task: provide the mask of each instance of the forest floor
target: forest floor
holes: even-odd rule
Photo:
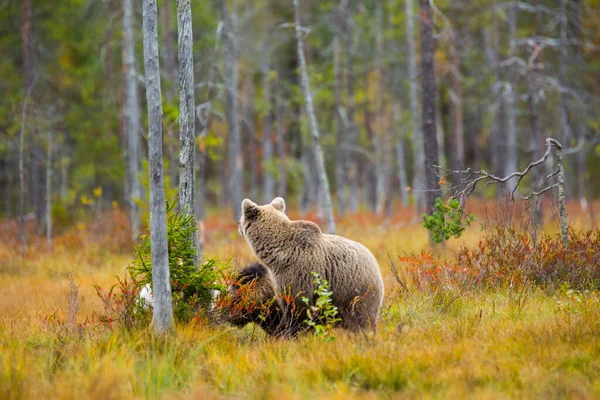
[[[386,299],[376,335],[352,335],[336,329],[334,342],[326,342],[310,333],[293,340],[272,340],[252,325],[243,329],[194,323],[178,326],[175,336],[164,342],[155,338],[147,331],[105,333],[82,340],[62,341],[47,322],[49,315],[66,310],[71,271],[78,286],[77,322],[81,322],[103,306],[92,287],[93,282],[110,287],[133,258],[123,213],[114,211],[99,220],[70,227],[54,239],[52,251],[48,253],[42,238],[21,257],[19,245],[5,222],[0,251],[0,399],[33,398],[185,398],[391,398],[600,398],[600,293],[559,288],[551,291],[530,285],[516,291],[510,286],[495,289],[473,288],[456,292],[422,289],[412,285],[403,290],[389,269],[392,261],[427,248],[427,233],[407,209],[387,222],[367,212],[341,220],[338,233],[364,243],[378,258],[386,284]],[[225,259],[234,256],[232,263],[241,267],[254,257],[227,213],[214,211],[205,226],[207,256]],[[482,234],[477,223],[438,252],[442,258],[464,246],[477,246]],[[570,224],[577,229],[591,229],[590,217],[574,204],[569,209]],[[486,205],[477,205],[475,215],[484,216]],[[543,229],[553,234],[558,230],[554,222]]]

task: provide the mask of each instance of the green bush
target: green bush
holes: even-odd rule
[[[474,216],[466,214],[461,208],[458,200],[452,199],[445,205],[440,198],[435,198],[435,210],[431,215],[423,214],[424,227],[432,233],[432,238],[435,243],[440,243],[450,239],[452,237],[458,238],[461,235],[465,228],[464,224],[468,225],[474,220]],[[463,222],[463,214],[466,215]]]
[[[207,307],[211,300],[213,290],[224,290],[223,285],[218,283],[222,275],[222,271],[229,267],[229,261],[221,263],[215,259],[209,259],[197,266],[193,264],[197,251],[190,243],[189,238],[197,233],[197,228],[193,215],[178,213],[175,208],[176,202],[167,203],[167,226],[168,254],[173,300],[173,306],[175,318],[180,321],[189,321],[201,307]],[[152,285],[152,267],[150,238],[144,234],[141,238],[141,244],[135,248],[137,256],[133,264],[129,268],[141,286],[148,284]]]
[[[338,316],[338,308],[332,302],[332,293],[329,289],[329,285],[327,280],[321,279],[319,273],[312,272],[314,284],[316,288],[314,292],[314,296],[315,300],[313,305],[309,304],[309,299],[306,297],[302,297],[302,301],[308,306],[306,324],[314,329],[316,336],[323,338],[324,341],[331,341],[336,338],[332,335],[332,330],[336,323],[342,321]]]

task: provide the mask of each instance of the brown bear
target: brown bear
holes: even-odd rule
[[[252,322],[258,325],[269,335],[273,337],[293,337],[309,327],[300,316],[296,317],[289,304],[285,303],[277,291],[277,285],[273,273],[264,265],[255,262],[245,267],[235,276],[234,281],[228,288],[227,292],[224,296],[228,301],[224,301],[225,305],[219,309],[226,321],[238,327],[242,327]],[[305,314],[301,315],[305,318]]]
[[[357,242],[335,235],[324,234],[315,223],[308,221],[291,221],[285,213],[285,202],[279,196],[269,204],[260,206],[247,199],[242,202],[242,214],[239,224],[239,231],[260,261],[271,270],[276,280],[278,291],[282,291],[287,287],[291,288],[292,294],[301,294],[297,298],[298,308],[305,307],[299,300],[303,295],[313,302],[314,286],[312,272],[318,273],[322,279],[326,279],[332,292],[332,303],[338,307],[343,328],[353,331],[364,330],[368,328],[375,329],[383,300],[384,290],[383,282],[377,261],[369,250]]]

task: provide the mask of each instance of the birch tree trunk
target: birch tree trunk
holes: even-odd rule
[[[196,253],[194,260],[194,265],[199,266],[199,259],[198,236],[195,209],[195,172],[194,168],[195,158],[195,112],[194,89],[193,54],[193,35],[190,0],[177,0],[178,30],[178,54],[179,76],[180,124],[180,132],[179,139],[180,143],[179,164],[179,211],[192,216],[196,228],[189,239],[190,244],[194,249]]]
[[[282,96],[283,96],[283,92],[281,89],[281,84],[278,80],[278,93],[276,101],[277,136],[277,153],[280,167],[279,172],[277,190],[278,196],[285,198],[287,195],[287,161],[285,145],[285,132],[284,117],[285,109]]]
[[[445,144],[445,133],[443,120],[441,99],[436,99],[436,114],[435,112],[436,120],[436,131],[437,145],[438,159],[439,165],[443,167],[447,167],[446,151]]]
[[[341,17],[342,19],[341,9],[342,3],[336,5],[334,12],[334,37],[333,41],[334,71],[334,77],[335,81],[334,86],[335,108],[334,112],[336,129],[336,194],[339,214],[343,217],[346,212],[347,203],[346,188],[346,161],[347,147],[344,123],[342,99],[343,91],[342,57],[341,40]]]
[[[417,68],[415,38],[414,21],[414,5],[413,0],[405,0],[406,26],[406,34],[409,52],[408,64],[409,78],[409,93],[410,107],[412,118],[412,122],[414,154],[414,172],[413,185],[417,214],[425,210],[425,193],[418,190],[425,185],[425,170],[424,147],[423,136],[421,128],[421,122],[419,110],[419,103],[417,87]]]
[[[499,32],[499,28],[496,14],[492,14],[492,28],[484,30],[484,40],[486,44],[486,56],[488,64],[494,70],[495,78],[494,82],[491,88],[495,99],[495,109],[491,129],[491,138],[492,148],[500,150],[492,151],[490,156],[491,160],[491,166],[496,176],[507,176],[506,163],[505,119],[506,115],[503,86],[503,76],[501,67],[499,66],[498,57],[499,42],[498,38]],[[496,195],[500,195],[500,191],[496,190]]]
[[[137,242],[140,236],[140,212],[138,201],[142,196],[141,186],[138,177],[141,168],[140,121],[140,111],[137,86],[135,51],[135,42],[132,15],[133,13],[133,0],[123,0],[123,64],[125,99],[124,101],[125,133],[127,140],[127,186],[129,190],[128,204],[131,229],[132,241]]]
[[[530,140],[530,147],[532,150],[532,159],[536,159],[536,150],[541,148],[544,139],[542,131],[542,120],[539,116],[544,114],[541,108],[541,99],[538,95],[540,89],[537,83],[534,71],[530,69],[527,75],[527,84],[528,93],[527,97],[528,103],[529,123],[529,127],[531,135]],[[532,211],[534,227],[534,235],[535,239],[537,235],[536,229],[542,225],[543,219],[543,209],[541,206],[542,199],[538,196],[533,196],[531,200],[533,204]],[[543,186],[543,179],[549,173],[545,163],[532,171],[532,180],[531,187],[533,192],[539,191]],[[535,36],[542,37],[542,15],[538,8],[539,4],[539,0],[534,0],[532,4],[536,7],[535,30]],[[541,62],[541,53],[535,61]]]
[[[248,145],[249,153],[253,156],[248,158],[248,164],[250,172],[250,183],[249,194],[251,198],[258,198],[259,188],[259,177],[258,173],[259,165],[259,144],[256,137],[256,128],[255,124],[256,114],[256,109],[254,103],[255,89],[253,77],[253,72],[249,70],[246,74],[246,93],[244,97],[242,116],[242,135],[246,138]],[[243,139],[241,145],[243,150]]]
[[[375,211],[378,215],[382,215],[384,210],[385,198],[385,184],[386,166],[384,142],[384,138],[387,134],[383,126],[383,102],[384,94],[383,81],[383,53],[384,49],[383,26],[383,0],[377,0],[375,7],[376,20],[375,23],[375,67],[377,87],[375,98],[375,123],[374,140],[375,162],[375,197],[374,201]]]
[[[228,144],[229,160],[229,186],[232,205],[233,217],[237,222],[241,215],[241,208],[243,184],[243,157],[241,151],[241,141],[238,110],[238,99],[237,90],[238,76],[236,36],[233,13],[228,13],[226,0],[221,0],[222,14],[224,26],[225,78],[226,100],[226,107],[225,111],[229,132]]]
[[[400,119],[401,113],[400,104],[396,101],[393,105],[393,113],[394,129],[396,132],[396,155],[398,168],[399,188],[402,206],[406,208],[409,204],[408,194],[405,189],[408,185],[408,179],[406,171],[406,160],[404,144],[404,138],[402,132]]]
[[[265,111],[262,143],[263,145],[263,163],[262,167],[263,175],[263,198],[266,204],[273,200],[274,196],[274,182],[271,170],[272,166],[273,150],[272,128],[273,124],[273,112],[270,67],[270,58],[268,46],[268,36],[266,37],[263,49],[263,85],[264,99],[266,107]]]
[[[35,223],[37,232],[41,234],[45,219],[45,192],[43,188],[45,180],[43,164],[44,155],[40,145],[35,123],[30,123],[28,139],[29,144],[28,155],[29,161],[28,165],[29,169],[29,174],[28,179],[29,189],[27,198],[28,202],[32,204],[34,208]],[[23,74],[24,91],[33,86],[36,70],[34,37],[32,0],[23,0],[21,3],[22,10],[21,33],[22,42]],[[24,119],[31,120],[30,116],[25,113]],[[33,93],[30,93],[30,97],[33,97]]]
[[[508,119],[507,128],[507,150],[506,171],[516,171],[518,166],[517,163],[517,131],[516,120],[517,118],[516,109],[517,89],[515,68],[510,65],[508,73],[507,108],[507,115]],[[516,48],[517,10],[516,0],[511,0],[509,8],[508,22],[509,24],[509,48],[508,55],[509,59],[514,57]],[[507,182],[508,191],[512,191],[516,184],[516,178]]]
[[[319,180],[319,193],[320,193],[327,223],[327,232],[331,234],[335,234],[335,224],[333,214],[332,204],[329,189],[329,183],[326,173],[323,155],[320,143],[320,137],[316,118],[313,106],[308,77],[307,67],[304,52],[304,47],[302,37],[302,29],[300,23],[298,0],[293,0],[295,15],[295,29],[297,44],[297,51],[300,67],[301,81],[304,97],[306,109],[310,125],[314,155],[316,160],[315,165]]]
[[[439,190],[440,188],[438,179],[434,169],[434,165],[439,165],[438,158],[438,145],[436,135],[436,87],[434,61],[433,22],[433,18],[430,5],[429,0],[419,0],[420,7],[421,47],[421,62],[423,99],[422,112],[422,124],[424,144],[424,157],[426,169],[425,171],[427,187],[427,213],[430,214],[435,210],[435,200],[440,194]]]
[[[25,158],[24,152],[25,150],[25,141],[27,108],[32,90],[35,84],[35,76],[32,80],[27,88],[23,102],[21,117],[21,127],[19,137],[19,212],[18,210],[19,218],[19,224],[21,247],[21,255],[24,259],[27,242],[27,228],[25,215],[26,207],[25,203],[26,199],[26,191],[25,168],[24,162]]]
[[[402,113],[400,101],[402,94],[402,89],[398,83],[398,79],[391,79],[390,85],[392,88],[392,131],[394,136],[398,178],[398,189],[402,206],[406,208],[409,204],[409,198],[407,188],[410,186],[408,182],[405,142],[406,131],[403,127],[401,120]],[[388,7],[390,11],[388,22],[392,28],[394,24],[393,14],[396,10],[396,0],[389,0]],[[393,182],[391,182],[391,187],[393,187]],[[392,41],[396,42],[396,38]]]
[[[452,43],[451,47],[452,71],[452,89],[450,97],[453,108],[452,116],[453,122],[451,130],[451,155],[452,159],[448,161],[447,165],[451,167],[456,165],[460,166],[464,165],[465,157],[465,137],[464,130],[463,89],[461,71],[460,73],[462,61],[459,52],[460,41],[458,36],[457,29],[452,29]]]
[[[174,329],[170,276],[168,258],[168,249],[166,223],[166,207],[163,156],[162,107],[159,62],[157,24],[157,9],[156,0],[143,0],[143,41],[148,117],[148,137],[150,192],[150,226],[152,269],[152,286],[154,299],[153,316],[152,324],[154,332],[159,335],[167,334]]]
[[[347,146],[346,159],[347,182],[349,187],[349,193],[348,206],[352,215],[358,212],[359,172],[359,156],[356,150],[358,145],[358,133],[355,118],[355,103],[354,60],[354,46],[352,34],[353,24],[353,11],[351,1],[344,5],[344,39],[346,74],[346,95],[347,99],[346,112],[346,116],[347,120],[346,125]]]

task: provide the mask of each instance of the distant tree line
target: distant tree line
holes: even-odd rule
[[[545,137],[555,137],[564,147],[567,198],[576,199],[585,210],[600,192],[600,185],[591,178],[600,172],[598,162],[600,74],[600,6],[593,0],[528,1],[298,0],[296,16],[293,1],[264,0],[191,2],[192,58],[182,58],[178,45],[182,40],[176,0],[157,3],[164,159],[167,195],[177,188],[188,208],[201,220],[208,205],[230,205],[233,219],[238,217],[243,196],[263,203],[277,195],[295,198],[301,210],[316,208],[323,221],[328,219],[328,203],[332,203],[338,216],[356,213],[361,206],[388,217],[396,205],[414,202],[420,211],[431,208],[440,186],[433,164],[458,169],[466,165],[505,176],[544,154]],[[130,210],[134,238],[138,235],[142,208],[148,201],[147,175],[148,143],[142,42],[142,2],[138,0],[89,0],[83,1],[7,0],[0,3],[0,90],[0,181],[3,217],[33,219],[39,232],[50,234],[52,215],[59,224],[64,215],[77,216],[86,209],[82,198],[101,186],[100,206],[107,209],[114,201]],[[534,191],[548,171],[540,170],[526,181]],[[180,154],[180,143],[188,141],[194,151]],[[306,104],[307,94],[311,97],[314,121]],[[185,95],[179,91],[182,80],[189,85]],[[297,46],[302,41],[305,70]],[[481,196],[494,196],[485,187],[481,187]]]

